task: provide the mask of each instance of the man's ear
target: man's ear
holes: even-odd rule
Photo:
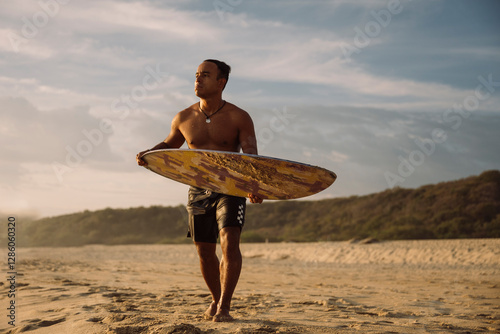
[[[228,81],[224,78],[220,78],[222,79],[218,79],[218,83],[222,90],[224,89],[227,82]]]

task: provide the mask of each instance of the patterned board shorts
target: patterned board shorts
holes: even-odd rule
[[[231,226],[236,226],[242,228],[244,224],[246,205],[246,198],[225,195],[198,188],[192,187],[189,190],[189,198],[187,207],[189,215],[189,228],[188,237],[190,237],[196,242],[203,242],[216,243],[218,238],[219,232],[223,228]]]

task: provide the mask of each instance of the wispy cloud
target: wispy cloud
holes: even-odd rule
[[[252,1],[236,2],[221,15],[210,1],[73,1],[46,9],[44,1],[4,2],[0,14],[0,106],[0,136],[3,141],[0,186],[0,200],[13,208],[38,208],[41,213],[69,212],[89,207],[184,203],[185,197],[182,186],[146,173],[134,164],[135,153],[165,138],[172,118],[179,110],[196,101],[193,91],[194,72],[198,63],[207,58],[221,58],[234,68],[224,97],[251,112],[258,130],[267,129],[277,110],[287,110],[296,116],[270,138],[261,135],[262,153],[324,166],[337,172],[340,176],[334,187],[318,196],[337,196],[367,193],[388,188],[383,172],[397,170],[398,156],[406,157],[416,149],[415,139],[428,139],[433,128],[442,127],[449,137],[402,185],[412,186],[460,177],[500,166],[500,161],[490,153],[496,150],[499,105],[500,58],[496,57],[500,46],[493,12],[499,7],[494,1],[484,1],[482,7],[466,2],[437,1],[429,2],[401,1],[402,11],[392,16],[389,24],[372,36],[369,44],[349,59],[343,54],[342,45],[355,45],[356,31],[364,30],[369,22],[378,22],[373,15],[387,9],[389,1]],[[69,150],[85,149],[88,133],[106,119],[112,122],[112,131],[94,139],[98,144],[65,174],[61,183],[53,169],[53,162],[65,163]],[[491,93],[465,118],[458,107],[475,95],[479,76],[487,79],[491,75]],[[161,74],[161,78],[145,96],[131,100],[134,92],[138,93],[151,69]],[[460,117],[460,127],[452,130],[449,117]],[[65,198],[78,198],[74,207]]]

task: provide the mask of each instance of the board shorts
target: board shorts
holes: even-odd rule
[[[226,195],[195,187],[190,187],[188,194],[188,199],[187,210],[189,214],[189,226],[188,237],[190,237],[196,242],[200,242],[217,243],[218,236],[221,229],[231,226],[243,227],[246,207],[246,198]]]

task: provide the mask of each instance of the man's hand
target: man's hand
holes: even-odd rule
[[[261,204],[263,201],[263,199],[253,194],[248,194],[248,197],[251,203],[256,203]]]
[[[149,165],[142,159],[142,156],[146,153],[150,151],[151,150],[146,150],[141,152],[136,155],[136,160],[139,166],[145,166]]]

